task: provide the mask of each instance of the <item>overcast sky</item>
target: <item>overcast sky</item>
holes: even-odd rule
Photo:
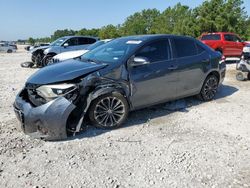
[[[25,39],[29,37],[35,37],[33,38],[50,36],[56,29],[69,29],[78,30],[82,28],[98,28],[108,24],[113,24],[115,25],[123,23],[127,16],[147,8],[156,8],[161,11],[165,10],[169,6],[173,6],[179,1],[173,0],[0,0],[0,16],[1,20],[0,33],[0,40],[10,40]],[[201,4],[204,0],[179,0],[183,4],[193,8]],[[250,14],[250,0],[245,0],[244,5]]]

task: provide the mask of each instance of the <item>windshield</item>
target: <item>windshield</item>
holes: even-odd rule
[[[81,56],[81,59],[105,62],[110,63],[120,62],[120,61],[124,60],[125,57],[138,47],[138,45],[143,41],[135,40],[130,40],[126,38],[119,38],[100,46],[89,52]]]
[[[64,43],[67,38],[65,37],[61,37],[63,38],[60,38],[51,43],[50,46],[60,46]]]

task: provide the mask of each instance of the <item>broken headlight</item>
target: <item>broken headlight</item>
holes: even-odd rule
[[[45,85],[41,86],[36,89],[38,95],[45,99],[47,101],[49,101],[61,96],[62,96],[71,101],[72,102],[77,98],[78,94],[77,89],[78,91],[78,87],[74,84],[58,84],[54,85]]]

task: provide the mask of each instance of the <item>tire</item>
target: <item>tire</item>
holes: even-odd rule
[[[247,75],[247,79],[250,80],[250,71]]]
[[[39,68],[41,66],[42,56],[39,52],[35,57],[35,63]]]
[[[12,53],[13,52],[10,48],[9,50],[8,48],[7,53]]]
[[[202,100],[203,101],[210,101],[214,99],[216,93],[218,88],[219,82],[218,78],[214,75],[209,75],[204,82],[201,90],[199,96],[198,94],[198,98]]]
[[[94,100],[90,106],[88,113],[91,124],[98,128],[107,129],[112,129],[120,127],[127,118],[129,110],[129,107],[127,101],[124,96],[119,93],[110,93],[101,96]]]
[[[47,55],[43,60],[42,65],[43,67],[48,65],[50,60],[52,59],[54,55]]]
[[[22,64],[21,62],[21,67],[26,68],[31,68],[35,65],[34,64],[33,62],[23,62]]]
[[[245,77],[244,79],[244,74],[241,72],[237,72],[236,77],[237,80],[240,81],[244,81]]]

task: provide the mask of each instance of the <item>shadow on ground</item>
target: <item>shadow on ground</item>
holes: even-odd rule
[[[144,109],[131,112],[126,123],[125,123],[123,127],[128,127],[146,123],[155,118],[161,117],[178,111],[181,112],[188,113],[190,108],[199,105],[205,102],[203,102],[197,99],[197,97],[189,97],[182,99],[165,103],[146,108]],[[97,136],[104,133],[111,131],[112,130],[108,130],[98,129],[91,126],[86,126],[83,131],[77,134],[76,136],[68,138],[66,141],[77,139],[81,139],[84,138]],[[232,95],[236,92],[238,91],[238,89],[232,86],[226,85],[221,85],[218,90],[218,92],[214,100],[219,100]]]

